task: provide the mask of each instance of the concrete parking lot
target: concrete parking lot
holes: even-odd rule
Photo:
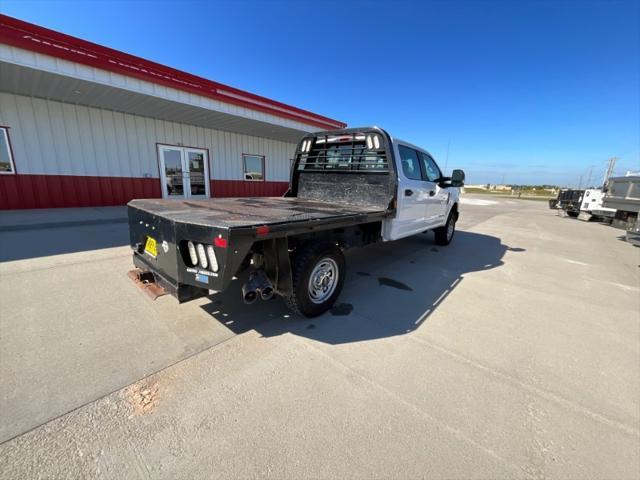
[[[152,301],[125,277],[131,266],[125,223],[107,220],[89,226],[44,224],[0,232],[0,478],[386,478],[638,478],[640,474],[640,250],[620,240],[621,231],[602,225],[558,217],[545,203],[466,196],[455,240],[449,247],[436,247],[430,234],[347,252],[349,275],[338,305],[324,316],[311,320],[293,317],[279,299],[247,306],[241,302],[239,281],[227,292],[179,306],[170,296]]]

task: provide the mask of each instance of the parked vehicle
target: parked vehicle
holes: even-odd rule
[[[578,218],[584,220],[588,221],[593,218],[601,220],[612,219],[616,213],[616,209],[607,208],[603,206],[603,200],[605,193],[603,188],[591,188],[585,190],[580,208]]]
[[[636,174],[629,174],[629,175],[618,177],[611,177],[607,183],[605,195],[603,199],[603,206],[611,209],[615,209],[616,211],[612,225],[618,228],[627,229],[636,222],[640,208],[640,175]]]
[[[549,207],[553,209],[559,209],[563,211],[568,215],[572,217],[576,217],[579,215],[585,190],[567,189],[561,189],[558,194],[557,199],[549,201]]]
[[[392,241],[430,230],[434,232],[436,244],[447,245],[452,241],[459,212],[459,194],[464,182],[464,171],[455,169],[451,177],[445,177],[431,155],[425,150],[391,136],[379,127],[368,127],[321,132],[305,136],[298,145],[291,173],[289,190],[284,197],[228,198],[201,200],[132,200],[128,207],[133,262],[139,269],[139,278],[154,282],[183,302],[225,289],[241,270],[249,269],[248,280],[242,288],[244,302],[248,303],[281,295],[292,310],[308,317],[316,316],[331,308],[340,293],[345,279],[345,249],[383,241]]]
[[[626,241],[636,246],[640,246],[640,217],[636,217],[635,223],[630,224],[627,228],[625,237]]]

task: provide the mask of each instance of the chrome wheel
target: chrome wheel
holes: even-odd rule
[[[310,300],[314,303],[319,304],[325,302],[333,293],[338,283],[338,278],[339,272],[337,264],[332,258],[322,258],[316,265],[310,275],[308,289]]]
[[[451,218],[447,224],[446,236],[448,241],[450,241],[452,239],[454,232],[455,226],[455,222]]]

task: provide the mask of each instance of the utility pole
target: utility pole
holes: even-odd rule
[[[579,179],[578,188],[576,189],[580,190],[582,185],[582,183],[583,175],[580,175]]]
[[[613,173],[614,168],[616,163],[618,159],[617,157],[611,157],[609,160],[608,168],[607,168],[603,181],[603,187],[605,187],[610,177]]]

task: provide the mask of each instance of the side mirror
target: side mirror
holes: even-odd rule
[[[464,186],[465,176],[464,170],[456,169],[452,171],[451,182],[451,186],[457,187],[461,187]]]

